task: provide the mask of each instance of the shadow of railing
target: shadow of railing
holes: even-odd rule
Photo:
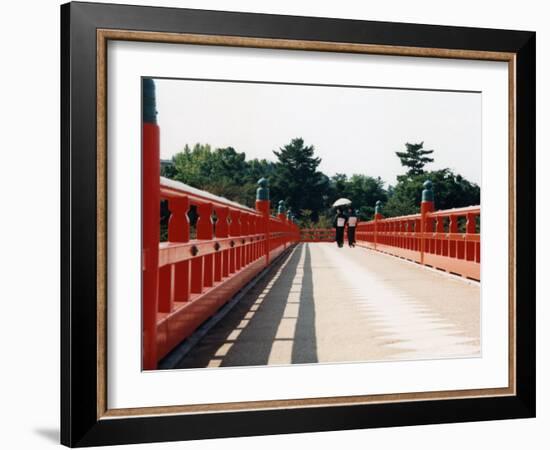
[[[303,275],[299,303],[298,314],[293,344],[291,361],[293,364],[306,363],[314,363],[318,362],[315,322],[315,310],[313,286],[311,258],[309,244],[304,244],[305,252],[305,256],[303,266]]]
[[[267,365],[274,346],[277,342],[290,342],[292,346],[290,360],[294,363],[304,363],[317,362],[317,353],[315,337],[314,309],[311,259],[307,245],[300,245],[287,257],[275,266],[266,277],[259,282],[227,315],[221,322],[214,327],[180,364],[177,368],[195,368],[206,367],[210,364],[221,367]],[[295,302],[289,299],[297,296],[291,294],[298,294],[298,313],[295,328],[289,337],[278,336],[282,322],[286,319],[294,319],[285,315],[288,306]],[[303,254],[304,273],[302,282],[297,291],[295,281]]]

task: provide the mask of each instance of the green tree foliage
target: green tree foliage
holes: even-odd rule
[[[279,200],[284,200],[298,218],[299,224],[304,227],[331,228],[334,211],[331,206],[335,200],[341,197],[350,198],[353,209],[358,209],[360,220],[369,220],[373,218],[375,201],[383,201],[382,214],[387,217],[406,215],[419,212],[423,182],[428,179],[432,180],[436,209],[446,209],[477,204],[480,202],[480,187],[448,169],[426,172],[423,168],[426,163],[432,162],[434,158],[426,157],[434,150],[423,150],[423,144],[406,144],[407,152],[396,152],[406,170],[405,174],[398,176],[396,185],[385,188],[382,178],[359,174],[350,175],[336,174],[330,178],[318,170],[321,159],[315,156],[314,145],[306,146],[302,138],[296,138],[274,153],[278,160],[274,162],[263,159],[246,160],[246,153],[239,152],[232,147],[213,149],[207,144],[195,144],[192,148],[186,144],[183,151],[173,156],[171,165],[163,165],[163,175],[251,207],[254,206],[258,178],[269,178],[272,204],[274,209]]]
[[[361,220],[367,220],[372,218],[374,213],[374,206],[377,200],[387,202],[387,193],[385,189],[383,180],[379,177],[375,178],[370,176],[365,175],[355,174],[348,178],[346,174],[336,174],[331,179],[331,193],[329,199],[331,204],[337,199],[341,197],[347,198],[352,201],[352,207],[359,210],[359,216]]]
[[[314,228],[315,224],[312,220],[312,210],[308,209],[305,209],[301,211],[300,218],[298,223],[299,223],[300,228],[304,228],[308,229],[310,228]]]
[[[405,175],[398,177],[398,183],[388,191],[389,195],[389,200],[383,207],[382,213],[387,217],[392,217],[411,214],[418,213],[421,200],[421,196],[424,181],[431,180],[433,185],[434,198],[436,210],[447,209],[480,204],[480,189],[478,185],[465,179],[460,174],[454,174],[450,169],[443,169],[441,170],[426,172],[418,175],[410,176]]]
[[[408,168],[407,175],[412,176],[419,175],[425,172],[423,169],[426,164],[434,161],[434,159],[427,156],[426,155],[432,154],[434,150],[427,150],[423,148],[423,142],[417,144],[406,143],[406,152],[395,152],[399,158],[402,165]]]
[[[460,174],[456,174],[447,168],[435,171],[426,172],[422,169],[426,163],[434,160],[424,155],[433,154],[433,150],[423,150],[423,141],[419,144],[406,143],[407,152],[395,152],[401,161],[402,165],[408,169],[407,173],[397,177],[397,184],[388,188],[388,201],[383,207],[383,213],[386,218],[418,213],[420,208],[421,196],[424,182],[428,179],[432,181],[435,201],[435,209],[439,210],[480,204],[480,189],[478,185],[463,178]]]
[[[197,187],[207,184],[211,180],[223,180],[229,183],[235,183],[246,168],[245,153],[237,153],[232,147],[222,148],[213,150],[209,144],[204,145],[198,143],[191,149],[187,144],[183,151],[173,156],[173,165],[175,173],[174,179]]]
[[[252,207],[255,201],[256,182],[260,177],[272,174],[274,170],[274,164],[265,160],[251,160],[247,161],[245,153],[238,152],[232,147],[220,148],[213,150],[210,145],[197,143],[192,148],[186,144],[182,152],[180,152],[173,156],[172,165],[163,169],[163,175],[176,180]]]
[[[294,138],[290,143],[274,153],[277,157],[273,179],[271,183],[271,195],[273,199],[283,199],[287,205],[291,206],[299,219],[303,210],[311,210],[311,220],[317,221],[319,212],[325,208],[329,189],[329,178],[317,169],[322,159],[314,156],[314,146],[305,146],[302,138]]]
[[[161,162],[160,175],[167,178],[175,179],[176,173],[177,173],[172,160],[168,162],[164,162],[166,163]]]
[[[246,182],[256,184],[259,179],[263,177],[268,179],[272,179],[275,171],[275,164],[265,159],[253,159],[248,161],[247,168],[243,175]]]

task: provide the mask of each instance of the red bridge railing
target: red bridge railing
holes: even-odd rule
[[[421,205],[421,213],[405,216],[386,218],[380,213],[380,203],[377,204],[374,220],[357,224],[356,241],[358,245],[389,254],[475,280],[480,280],[480,205],[439,211],[434,211],[433,195],[430,182],[426,182]],[[335,229],[302,229],[300,233],[302,242],[330,242],[335,240]]]
[[[168,241],[159,243],[158,258],[158,287],[156,298],[156,360],[163,358],[177,345],[192,333],[267,265],[290,245],[299,240],[298,227],[282,214],[277,217],[270,216],[269,200],[258,200],[255,210],[172,180],[160,178],[160,200],[167,200],[171,215],[168,224]],[[194,206],[197,216],[195,238],[191,239],[191,228],[188,217],[190,208]],[[143,355],[146,360],[150,355]]]
[[[480,206],[472,206],[463,208],[453,209],[401,217],[385,219],[380,215],[370,222],[359,223],[356,232],[357,244],[422,264],[476,280],[480,280],[480,236],[477,225],[480,215]],[[459,227],[464,229],[460,232]]]
[[[300,242],[333,242],[335,239],[335,229],[316,228],[318,229],[312,228],[314,229],[300,229]]]
[[[157,120],[155,85],[154,80],[143,78],[142,178],[142,327],[143,369],[155,369],[159,361],[210,317],[238,291],[288,247],[299,240],[299,230],[296,224],[284,215],[284,202],[280,202],[278,217],[270,216],[269,190],[265,179],[259,179],[255,209],[250,208],[181,183],[160,177],[160,131]],[[170,212],[167,242],[160,242],[160,205],[162,200],[166,201]],[[198,218],[192,231],[188,213],[192,209]]]

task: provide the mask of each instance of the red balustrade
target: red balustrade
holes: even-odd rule
[[[160,131],[157,120],[155,81],[144,77],[142,89],[143,116],[142,179],[142,253],[143,369],[155,369],[160,359],[192,333],[255,276],[288,247],[299,240],[299,228],[283,215],[271,218],[268,181],[262,177],[258,182],[256,209],[252,209],[178,182],[160,177]],[[159,221],[161,200],[166,200],[170,214],[168,225],[168,242],[160,242],[160,226]],[[188,214],[192,207],[197,217],[193,234]]]
[[[366,247],[469,278],[480,280],[480,235],[479,230],[480,206],[473,206],[433,212],[433,202],[423,202],[420,214],[385,219],[378,213],[373,221],[358,223],[356,234],[357,245]]]
[[[377,204],[374,220],[366,222],[359,222],[356,229],[356,244],[425,265],[476,280],[480,280],[480,206],[474,206],[438,211],[434,212],[433,192],[431,192],[431,182],[422,193],[427,198],[422,201],[419,214],[388,218],[383,218],[379,211],[380,203]],[[300,242],[333,242],[335,238],[335,229],[300,229]]]
[[[480,280],[480,235],[479,231],[480,225],[480,206],[469,207],[428,213],[426,217],[426,230],[423,236],[425,244],[423,255],[423,264],[439,268],[471,278]],[[463,226],[463,230],[459,230],[459,226]]]
[[[381,214],[377,214],[374,221],[366,222],[360,222],[357,226],[356,235],[357,245],[360,245],[382,251],[420,263],[421,237],[420,229],[421,227],[421,214],[382,219]]]
[[[300,238],[301,242],[335,242],[335,229],[317,228],[310,228],[308,229],[300,229]]]
[[[288,247],[299,240],[299,231],[297,225],[283,217],[270,217],[269,200],[257,200],[256,210],[172,180],[161,178],[158,201],[166,199],[170,213],[167,242],[157,242],[158,252],[157,270],[143,271],[145,285],[148,277],[158,277],[158,290],[144,291],[144,295],[156,296],[155,299],[144,299],[144,304],[156,304],[155,320],[156,332],[143,335],[155,341],[144,343],[144,368],[152,368],[177,345],[189,336],[255,276]],[[188,213],[193,206],[197,214],[195,238],[192,238]],[[150,317],[144,317],[144,323],[151,322]]]

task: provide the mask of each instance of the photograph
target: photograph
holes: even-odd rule
[[[475,358],[482,356],[481,323],[481,229],[482,93],[478,91],[347,85],[332,85],[240,80],[142,77],[142,369],[147,370],[178,369],[211,369],[232,367]]]

